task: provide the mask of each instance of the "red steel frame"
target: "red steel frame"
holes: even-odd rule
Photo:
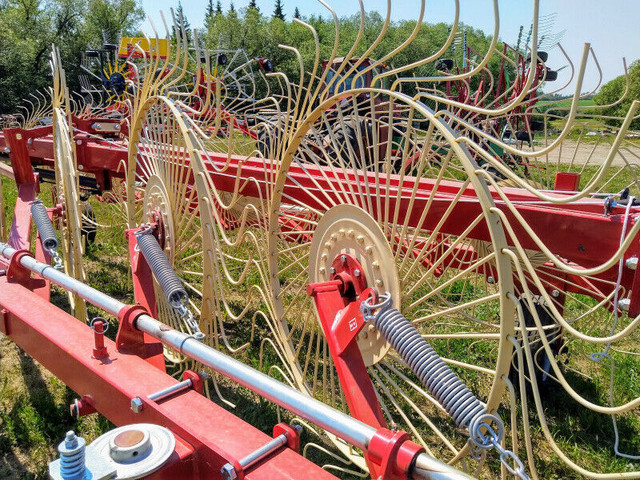
[[[118,350],[115,343],[107,338],[103,340],[108,356],[94,357],[94,332],[89,326],[72,317],[38,296],[23,284],[29,277],[28,273],[21,278],[0,277],[0,330],[82,397],[83,413],[100,412],[117,425],[137,423],[153,423],[169,428],[176,437],[176,449],[165,466],[147,479],[197,479],[220,478],[220,469],[224,464],[237,461],[267,443],[270,437],[256,429],[193,390],[188,390],[155,403],[145,396],[179,382],[139,356]],[[335,477],[289,449],[282,449],[250,469],[245,474],[246,479],[300,479],[329,480]],[[143,398],[144,408],[135,414],[130,407],[131,401],[135,397]],[[152,344],[155,351],[162,353],[161,343]],[[0,268],[9,267],[0,261]]]

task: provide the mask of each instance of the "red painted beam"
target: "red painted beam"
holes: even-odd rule
[[[89,396],[95,408],[117,425],[145,422],[166,426],[177,436],[179,445],[169,470],[164,470],[152,478],[219,478],[219,470],[225,463],[242,458],[272,439],[191,389],[159,403],[147,400],[145,396],[178,382],[135,355],[125,355],[116,351],[114,342],[104,339],[110,357],[99,360],[92,357],[94,343],[92,330],[85,324],[68,315],[19,284],[9,283],[3,276],[0,280],[0,327],[13,341],[81,396]],[[249,470],[245,478],[257,480],[274,479],[335,480],[335,477],[286,448]],[[145,401],[143,410],[137,414],[130,409],[130,401],[138,395]]]

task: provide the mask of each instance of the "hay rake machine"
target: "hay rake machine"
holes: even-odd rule
[[[161,58],[151,56],[137,68],[144,69],[128,98],[128,138],[120,144],[76,132],[62,70],[54,57],[53,125],[39,129],[4,129],[19,195],[9,241],[0,248],[6,267],[0,297],[4,312],[2,330],[82,396],[74,406],[79,415],[100,411],[118,425],[145,422],[169,427],[168,465],[157,471],[158,478],[211,476],[261,478],[331,477],[287,450],[267,460],[254,451],[265,437],[193,390],[210,393],[230,406],[220,373],[298,415],[298,423],[326,440],[305,443],[304,455],[320,449],[334,459],[326,468],[341,476],[365,472],[373,478],[466,478],[446,462],[476,477],[544,478],[538,471],[549,452],[577,474],[594,478],[639,478],[637,456],[622,451],[637,446],[639,391],[631,379],[638,369],[640,301],[637,184],[638,147],[624,137],[639,107],[636,101],[603,151],[598,140],[584,159],[576,159],[581,144],[568,137],[578,129],[581,140],[594,113],[577,108],[590,49],[585,47],[572,104],[557,134],[534,143],[534,130],[549,133],[554,117],[539,115],[543,128],[533,128],[534,107],[549,72],[537,50],[537,5],[535,1],[529,58],[497,46],[498,5],[495,1],[496,31],[483,59],[454,75],[423,76],[423,68],[442,61],[457,32],[458,4],[448,41],[433,55],[410,65],[393,65],[397,55],[420,34],[425,5],[409,38],[390,52],[380,52],[391,15],[372,45],[363,44],[364,20],[355,45],[340,53],[338,18],[331,58],[307,62],[294,46],[283,46],[300,61],[299,79],[268,71],[263,79],[268,88],[228,88],[213,71],[219,56],[200,49],[194,85],[184,89],[176,79],[186,74],[155,75]],[[104,190],[112,190],[123,210],[136,306],[127,306],[85,285],[78,193],[87,174]],[[626,461],[594,466],[579,447],[570,449],[556,424],[567,413],[574,417],[573,429],[584,439],[593,434],[594,417],[612,421],[613,450]],[[115,343],[104,338],[100,321],[88,328],[47,303],[49,281],[62,286],[72,295],[73,314],[86,322],[85,299],[119,319]],[[470,85],[478,75],[491,78],[486,67],[494,54],[512,67],[513,83],[468,96],[452,95],[451,82]],[[106,441],[111,465],[130,461],[145,427],[131,427],[92,444],[91,459]],[[31,205],[38,188],[32,165],[52,166],[60,197],[54,210]],[[57,218],[66,275],[48,266],[58,238],[48,219]],[[281,424],[273,444],[297,445],[298,430]],[[181,43],[164,61],[181,66],[188,51],[185,31]],[[509,143],[504,130],[526,132],[528,145]],[[30,249],[31,217],[38,227],[39,241]],[[165,370],[183,372],[183,383],[168,379]],[[74,439],[60,448],[66,462]],[[562,149],[576,152],[565,162]],[[621,193],[604,194],[614,184]],[[193,371],[211,373],[205,381]]]

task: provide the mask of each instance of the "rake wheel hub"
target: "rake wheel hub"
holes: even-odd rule
[[[343,295],[349,298],[358,294],[368,287],[374,288],[378,293],[391,292],[395,305],[399,305],[400,286],[393,254],[383,233],[375,220],[367,213],[358,207],[344,204],[333,207],[319,221],[311,243],[310,260],[310,282],[315,283],[341,279],[345,284],[345,291]],[[368,325],[358,336],[358,344],[366,365],[370,366],[381,360],[389,350],[390,345],[372,325]]]
[[[175,236],[173,230],[173,221],[169,196],[165,187],[164,183],[160,177],[153,175],[148,180],[143,202],[144,207],[143,216],[145,221],[155,226],[154,233],[168,258],[170,263],[174,263],[175,243]]]

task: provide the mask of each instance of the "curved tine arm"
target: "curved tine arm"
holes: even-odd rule
[[[622,57],[625,80],[625,89],[622,95],[619,99],[612,103],[605,105],[596,105],[588,107],[591,109],[604,109],[612,107],[617,105],[623,101],[628,95],[630,90],[630,79],[627,66],[626,58]]]
[[[357,80],[370,71],[392,58],[412,43],[418,34],[422,26],[425,9],[425,0],[420,0],[420,12],[416,21],[415,27],[407,39],[401,44],[390,52],[374,62],[363,70],[357,72],[353,80],[353,84],[357,85]],[[371,86],[375,86],[374,81]]]
[[[363,1],[359,0],[360,10],[360,23],[358,33],[353,45],[344,57],[344,61],[338,67],[333,77],[327,83],[326,87],[319,96],[320,101],[324,101],[326,98],[330,89],[339,81],[340,76],[347,66],[348,62],[354,55],[357,49],[360,44],[364,34],[365,20],[365,11]],[[331,10],[334,20],[336,35],[336,41],[339,41],[339,21],[337,16],[331,8]],[[336,57],[332,55],[331,59],[331,63],[327,63],[327,74],[332,65],[333,62]],[[334,42],[334,48],[336,45]]]
[[[393,75],[425,65],[432,62],[442,56],[449,48],[455,37],[458,28],[459,18],[459,0],[455,0],[455,14],[450,33],[446,41],[436,53],[422,60],[417,61],[411,64],[381,73],[375,76],[372,81],[372,87],[376,87],[376,82],[386,77]],[[406,82],[412,82],[415,80],[411,78],[404,79],[396,79],[391,86],[390,90],[395,91],[403,81]]]
[[[339,90],[341,85],[343,84],[350,75],[357,71],[360,66],[371,54],[384,38],[388,30],[390,24],[391,6],[391,0],[387,0],[387,14],[382,28],[378,36],[367,49],[344,74],[336,84],[336,90]],[[348,61],[345,58],[345,63]]]
[[[279,47],[294,53],[298,61],[300,72],[300,79],[297,90],[296,95],[296,101],[291,114],[294,119],[298,120],[299,110],[300,105],[300,101],[303,97],[304,93],[304,83],[305,71],[303,59],[299,51],[294,47],[286,45],[279,45]],[[288,107],[287,112],[291,111]]]
[[[180,74],[174,79],[162,84],[161,92],[165,92],[171,87],[180,83],[186,74],[189,60],[188,49],[188,40],[182,18],[176,19],[173,9],[171,9],[172,16],[177,39],[176,43],[177,47],[176,58],[175,63],[170,73],[172,73],[179,68]],[[179,66],[180,62],[184,65]]]
[[[534,100],[539,101],[547,97],[559,92],[563,90],[570,84],[573,79],[575,75],[575,69],[574,64],[560,43],[557,44],[568,63],[570,68],[571,72],[570,78],[566,81],[564,85],[550,92],[541,94],[537,96]],[[563,101],[564,100],[555,100],[547,103],[547,105],[553,105]],[[560,108],[566,108],[565,106]]]
[[[488,107],[490,107],[505,99],[508,99],[511,94],[516,87],[517,82],[513,81],[509,86],[505,88],[505,91],[495,98],[489,103]],[[510,58],[510,57],[496,48],[496,53],[506,62],[510,64],[516,72],[518,67],[516,61]]]
[[[314,63],[311,71],[308,77],[307,93],[303,98],[299,97],[299,101],[301,104],[297,109],[301,112],[309,112],[313,107],[313,102],[316,98],[312,98],[314,93],[315,93],[312,88],[317,72],[320,61],[320,43],[318,34],[314,27],[309,24],[298,19],[295,19],[296,23],[308,29],[311,33],[314,39],[315,49]],[[299,54],[296,49],[297,55]]]
[[[315,90],[313,93],[313,97],[310,103],[320,96],[324,90],[324,86],[330,67],[336,58],[339,46],[339,22],[338,17],[334,9],[333,9],[323,0],[319,0],[319,3],[325,7],[329,11],[332,16],[334,25],[335,35],[334,43],[332,51],[327,63],[327,68],[323,69]],[[360,40],[362,32],[362,27],[358,33],[356,40],[349,53],[354,51]],[[364,8],[362,0],[360,0],[361,14],[361,28],[363,23],[362,11]],[[317,32],[313,34],[317,38]]]
[[[479,73],[489,62],[497,45],[500,25],[498,0],[493,0],[494,24],[494,30],[491,42],[483,59],[476,67],[468,72],[455,75],[445,76],[422,77],[406,79],[398,79],[397,82],[402,82],[407,80],[411,81],[418,80],[422,82],[438,82],[461,81],[465,80]],[[534,0],[534,15],[537,15],[538,0]],[[465,105],[458,102],[450,101],[457,104],[452,106],[460,107]],[[535,64],[531,67],[535,69]],[[538,22],[535,20],[534,24]]]
[[[437,100],[451,107],[463,109],[486,115],[493,116],[502,115],[509,112],[521,104],[524,99],[530,94],[530,89],[537,71],[536,67],[538,62],[537,51],[539,0],[534,0],[534,4],[532,37],[532,57],[530,67],[529,74],[520,94],[514,99],[503,107],[495,110],[491,110],[470,106],[460,102],[444,98],[432,98],[432,95],[424,95],[425,99]],[[433,81],[449,81],[456,76],[450,77],[431,77]],[[495,42],[497,42],[497,35],[495,35],[492,44],[492,48],[495,48]],[[498,18],[495,22],[498,23]]]

